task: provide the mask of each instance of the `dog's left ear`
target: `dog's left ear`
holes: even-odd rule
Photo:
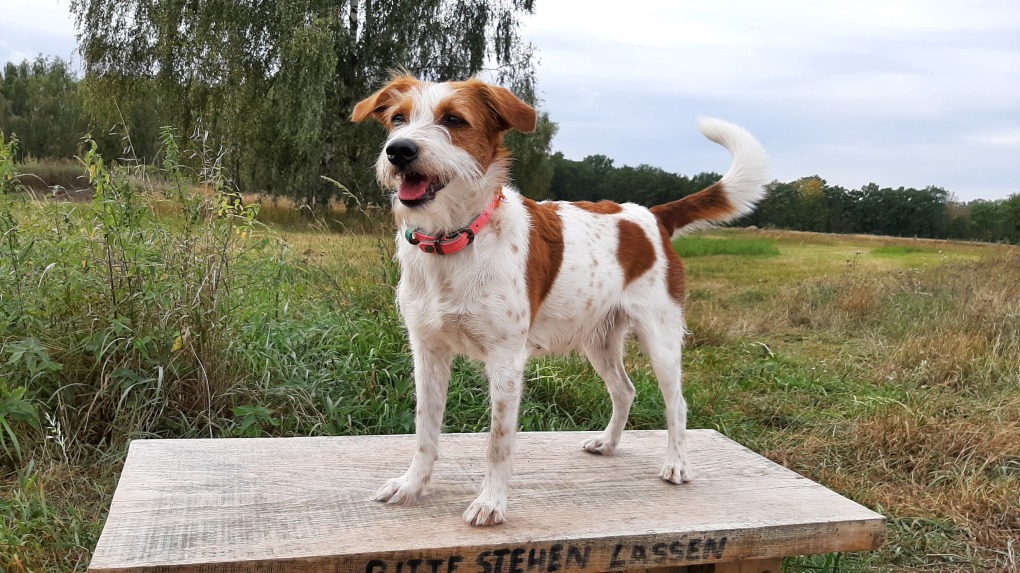
[[[520,99],[507,89],[497,86],[486,86],[488,89],[489,103],[499,118],[502,130],[514,129],[524,133],[531,133],[535,131],[537,123],[537,113],[535,109]]]
[[[354,122],[362,122],[370,116],[381,123],[385,123],[383,114],[386,110],[397,102],[400,96],[420,84],[418,80],[410,76],[399,76],[393,78],[387,85],[355,105],[350,119]]]

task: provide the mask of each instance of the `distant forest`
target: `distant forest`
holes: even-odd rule
[[[164,97],[156,79],[132,79],[131,97],[113,97],[126,92],[109,89],[110,78],[79,78],[61,59],[40,57],[32,61],[5,64],[0,80],[0,131],[19,140],[19,160],[75,157],[83,134],[90,133],[108,158],[131,158],[148,164],[159,159],[158,136],[161,126],[172,125],[186,136],[197,135],[208,146],[210,133],[203,133],[201,120],[178,126],[179,119],[163,110]],[[951,191],[934,185],[923,189],[882,187],[872,183],[855,190],[831,185],[817,175],[788,182],[772,181],[766,197],[755,212],[736,224],[830,233],[856,233],[1020,243],[1020,191],[1003,200],[958,202]],[[698,191],[718,179],[718,174],[677,175],[652,166],[617,166],[607,156],[593,155],[576,162],[548,149],[557,126],[544,115],[538,135],[512,138],[509,143],[516,157],[514,179],[526,194],[537,199],[629,201],[645,205],[661,204]],[[336,188],[322,184],[320,175],[341,178],[345,170],[307,156],[323,126],[309,125],[306,133],[281,133],[277,117],[268,113],[261,128],[247,127],[248,138],[241,147],[226,131],[210,135],[230,158],[230,176],[240,191],[291,197],[315,206],[329,200]],[[367,178],[356,155],[375,158],[380,134],[359,132],[349,165],[358,165],[357,177]],[[339,179],[359,202],[385,202],[377,188],[352,176]],[[293,154],[305,165],[302,176],[280,177],[287,170],[275,164]],[[324,111],[330,122],[347,121],[348,108]],[[345,125],[341,129],[365,130],[377,128]],[[281,157],[260,157],[259,151]]]
[[[1008,199],[994,201],[976,200],[965,203],[955,201],[948,189],[932,186],[923,189],[905,188],[886,188],[872,183],[855,190],[829,184],[819,176],[809,176],[790,182],[774,181],[767,186],[767,195],[753,213],[736,223],[742,225],[830,233],[858,233],[896,236],[1020,243],[1020,193],[1013,194]],[[590,156],[580,161],[569,160],[557,153],[552,156],[553,175],[550,191],[550,197],[571,201],[607,199],[620,202],[629,201],[649,206],[666,202],[691,194],[720,179],[717,173],[702,173],[691,177],[671,173],[648,165],[615,167],[612,159],[600,155]]]

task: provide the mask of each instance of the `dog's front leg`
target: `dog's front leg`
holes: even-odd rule
[[[424,342],[414,346],[414,374],[416,390],[416,430],[417,448],[410,466],[403,476],[391,479],[378,491],[373,499],[396,504],[410,504],[416,502],[431,478],[434,464],[438,456],[438,441],[442,426],[446,403],[452,353],[449,349]]]
[[[479,495],[464,513],[464,520],[471,525],[482,526],[499,524],[505,520],[508,484],[512,473],[512,452],[516,435],[519,409],[523,385],[523,373],[527,357],[523,349],[520,354],[500,360],[491,360],[486,363],[486,372],[489,379],[491,411],[491,424],[487,452],[487,469]]]

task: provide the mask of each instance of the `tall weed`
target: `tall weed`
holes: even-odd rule
[[[138,188],[124,168],[106,162],[91,139],[84,140],[81,160],[95,195],[88,204],[6,198],[0,214],[4,231],[0,264],[0,375],[0,402],[10,412],[2,418],[0,450],[8,450],[8,462],[21,455],[20,450],[42,447],[45,437],[36,411],[44,411],[62,429],[64,449],[73,459],[92,448],[121,443],[126,437],[152,435],[214,435],[231,405],[230,388],[244,376],[238,368],[243,352],[236,335],[253,316],[272,314],[275,301],[262,290],[282,252],[255,221],[258,206],[243,206],[233,200],[222,167],[223,156],[183,151],[172,133],[164,129],[160,191]]]

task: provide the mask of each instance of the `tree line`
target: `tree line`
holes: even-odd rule
[[[0,83],[0,131],[18,136],[20,157],[75,157],[81,136],[89,131],[105,157],[127,157],[150,163],[157,161],[160,126],[171,125],[182,135],[198,134],[228,149],[227,174],[240,191],[289,196],[314,206],[335,198],[362,203],[385,203],[371,171],[382,135],[377,126],[347,123],[347,108],[332,109],[327,125],[315,125],[322,117],[305,121],[305,131],[284,135],[278,129],[291,130],[293,117],[252,113],[265,123],[244,128],[269,133],[266,139],[254,133],[237,144],[227,132],[205,130],[211,127],[199,113],[186,121],[176,116],[185,112],[164,107],[167,97],[157,77],[125,79],[132,87],[111,88],[109,76],[79,78],[61,59],[41,57],[4,66]],[[1020,192],[1004,200],[959,202],[944,187],[890,188],[869,184],[855,190],[832,185],[816,175],[789,182],[773,181],[757,210],[737,224],[831,233],[856,233],[1020,243]],[[703,173],[692,176],[671,173],[650,165],[616,166],[611,158],[596,154],[575,162],[549,150],[556,126],[544,113],[537,134],[513,136],[507,143],[512,146],[514,182],[529,196],[540,199],[629,201],[649,206],[688,196],[719,179],[718,173]],[[333,146],[317,147],[327,128],[336,130],[336,138],[348,134],[346,160],[336,159]],[[535,96],[532,76],[522,85],[525,95]],[[323,175],[344,184],[344,191],[324,179]],[[366,83],[360,96],[373,89]],[[211,108],[224,102],[203,104]],[[228,123],[221,118],[221,130]]]
[[[945,188],[930,186],[923,189],[881,187],[873,182],[856,190],[829,184],[819,176],[809,176],[790,182],[774,181],[767,186],[766,196],[753,213],[736,224],[827,233],[857,233],[912,237],[941,238],[1020,243],[1020,192],[998,201],[979,200],[960,202]],[[718,173],[702,173],[689,177],[646,165],[617,167],[609,157],[594,154],[579,161],[566,159],[561,152],[551,157],[553,175],[549,197],[570,201],[607,199],[620,202],[629,201],[649,206],[675,200],[700,190],[721,178]]]

